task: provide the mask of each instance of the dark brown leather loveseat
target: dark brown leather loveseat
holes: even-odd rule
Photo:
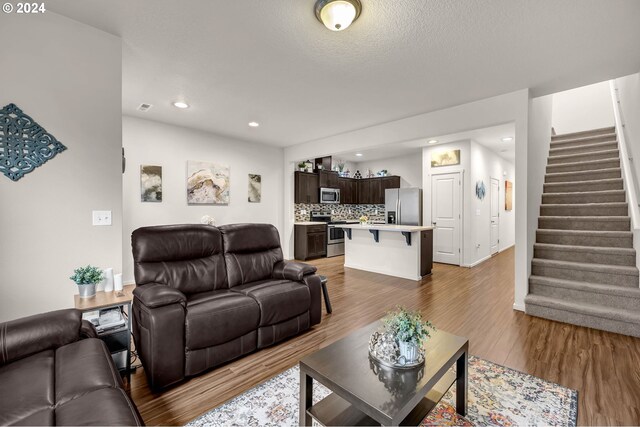
[[[133,330],[135,343],[150,384],[154,388],[164,387],[255,350],[269,346],[301,332],[320,322],[321,316],[321,283],[315,267],[301,263],[284,261],[277,229],[269,224],[236,224],[218,227],[203,225],[177,225],[146,227],[135,230],[132,235],[134,271],[137,286],[134,291],[133,312]]]
[[[123,389],[120,376],[104,343],[96,338],[96,332],[91,324],[81,319],[81,313],[74,309],[51,312],[15,320],[0,324],[0,425],[142,425],[142,421],[135,407]]]

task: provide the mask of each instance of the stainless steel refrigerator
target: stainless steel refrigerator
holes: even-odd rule
[[[422,225],[422,190],[418,188],[402,188],[398,189],[385,189],[385,219],[387,224],[410,225]]]

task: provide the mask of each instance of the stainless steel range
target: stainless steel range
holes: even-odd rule
[[[341,223],[346,225],[347,221],[331,221],[331,213],[320,213],[312,212],[311,215],[310,220],[314,222],[327,222],[327,257],[332,257],[342,255],[344,254],[344,237],[345,239],[344,230],[340,227]]]

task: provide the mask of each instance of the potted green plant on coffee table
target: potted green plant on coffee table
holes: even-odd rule
[[[427,320],[423,320],[422,315],[418,312],[412,312],[403,307],[398,307],[395,311],[388,313],[383,319],[383,324],[386,332],[394,336],[397,342],[400,354],[400,357],[404,357],[405,363],[411,363],[418,360],[421,345],[431,336],[431,333],[437,329]]]
[[[85,267],[80,267],[74,270],[74,274],[69,278],[72,280],[78,285],[79,293],[80,298],[89,298],[95,296],[96,292],[96,285],[103,280],[103,271],[97,267],[89,265]]]

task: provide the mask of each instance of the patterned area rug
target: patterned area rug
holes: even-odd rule
[[[423,421],[422,426],[471,426],[475,425],[522,426],[575,426],[577,421],[577,391],[472,356],[469,360],[469,373],[468,412],[466,417],[459,416],[455,411],[455,385],[447,392],[441,401]],[[237,425],[242,426],[298,426],[299,382],[299,368],[295,366],[190,422],[188,426],[192,427]],[[330,391],[315,380],[313,394],[315,403],[328,395]]]

